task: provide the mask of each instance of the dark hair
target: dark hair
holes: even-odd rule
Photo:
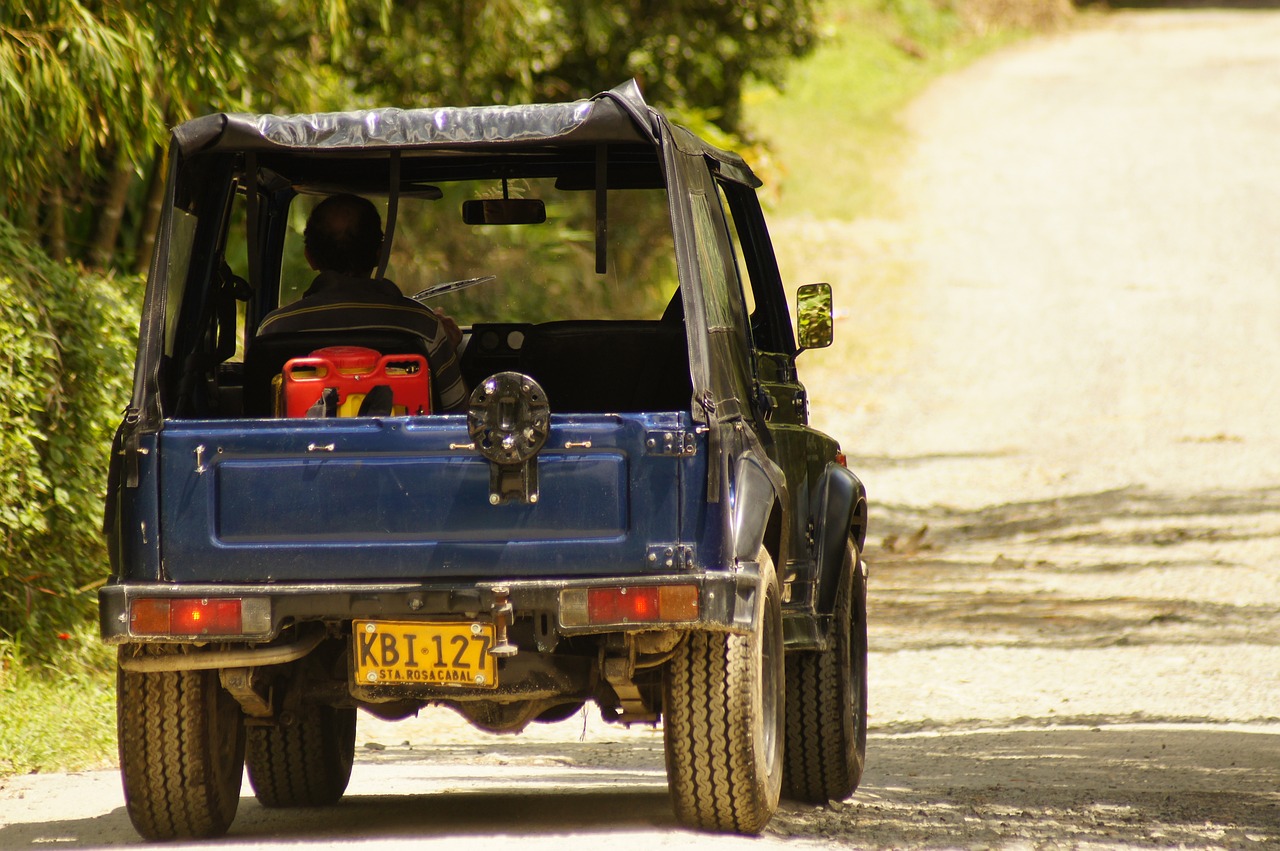
[[[317,268],[357,275],[368,275],[378,264],[383,236],[380,216],[374,204],[366,199],[352,194],[338,194],[324,199],[311,212],[304,231],[304,246]]]

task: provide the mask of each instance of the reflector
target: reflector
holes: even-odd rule
[[[697,586],[691,585],[661,586],[659,596],[659,607],[662,620],[670,622],[694,621],[698,619],[699,606],[699,595]]]
[[[134,634],[149,634],[156,635],[169,633],[170,621],[170,607],[168,599],[157,599],[147,598],[134,600],[130,605],[130,631]]]

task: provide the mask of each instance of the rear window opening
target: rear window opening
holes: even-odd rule
[[[552,412],[629,412],[688,409],[692,391],[668,200],[655,178],[656,168],[610,172],[618,186],[596,193],[590,170],[577,166],[557,173],[537,169],[532,177],[494,177],[501,170],[487,167],[481,177],[461,181],[449,173],[405,179],[394,206],[394,230],[385,275],[404,294],[455,320],[464,333],[457,360],[468,391],[497,371],[516,371],[533,377],[545,389]],[[295,382],[296,371],[283,368],[290,358],[311,357],[328,346],[364,346],[384,355],[417,356],[423,352],[361,336],[340,334],[273,354],[265,368],[254,335],[267,311],[299,301],[317,276],[303,250],[303,231],[313,208],[339,186],[309,180],[304,168],[301,178],[273,194],[258,193],[275,230],[258,249],[264,260],[256,293],[249,283],[247,239],[249,192],[234,193],[219,237],[218,278],[197,317],[198,269],[187,277],[187,292],[167,329],[172,339],[165,365],[167,410],[178,419],[261,417],[325,412],[325,399],[285,402],[283,384]],[[427,413],[423,406],[396,398],[390,407],[349,400],[345,391],[340,400],[329,400],[328,410],[338,415]],[[370,188],[365,196],[377,206],[385,228],[392,215],[387,191]],[[507,208],[529,220],[514,224],[486,223],[483,202],[489,202],[490,218],[499,221]],[[597,236],[598,204],[606,208],[604,241]],[[396,384],[406,388],[412,378],[396,372]],[[282,166],[275,168],[276,186],[287,180]]]

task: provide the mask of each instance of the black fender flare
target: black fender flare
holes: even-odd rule
[[[731,488],[731,550],[735,561],[755,561],[763,545],[770,519],[778,505],[785,504],[786,488],[781,472],[769,458],[748,451],[738,458]],[[772,554],[780,572],[784,564],[785,553],[778,552]]]
[[[830,462],[818,482],[817,543],[817,584],[815,600],[818,613],[829,614],[833,612],[840,579],[844,552],[850,538],[858,549],[853,558],[856,570],[865,542],[867,527],[867,503],[865,487],[855,474],[836,462]]]

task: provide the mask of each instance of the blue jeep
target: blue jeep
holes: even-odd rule
[[[118,647],[120,760],[129,817],[148,840],[221,835],[235,815],[244,766],[258,800],[271,807],[328,805],[343,796],[352,768],[357,708],[393,720],[438,703],[494,733],[567,718],[592,702],[608,721],[662,723],[673,808],[684,823],[711,830],[760,832],[783,797],[816,802],[849,797],[862,775],[866,723],[865,492],[833,439],[811,428],[796,356],[832,340],[830,287],[800,287],[796,334],[749,166],[666,119],[630,83],[586,100],[559,104],[279,115],[211,114],[174,130],[165,202],[143,310],[133,395],[113,447],[106,516],[113,574],[100,593],[102,636]],[[296,299],[311,277],[301,262],[299,227],[315,200],[342,191],[383,203],[386,228],[380,265],[404,292],[457,318],[465,334],[457,359],[470,395],[466,413],[433,413],[429,400],[372,411],[350,407],[376,359],[382,381],[427,395],[430,368],[387,329],[256,336],[265,314]],[[369,364],[346,365],[331,352],[369,352]]]

